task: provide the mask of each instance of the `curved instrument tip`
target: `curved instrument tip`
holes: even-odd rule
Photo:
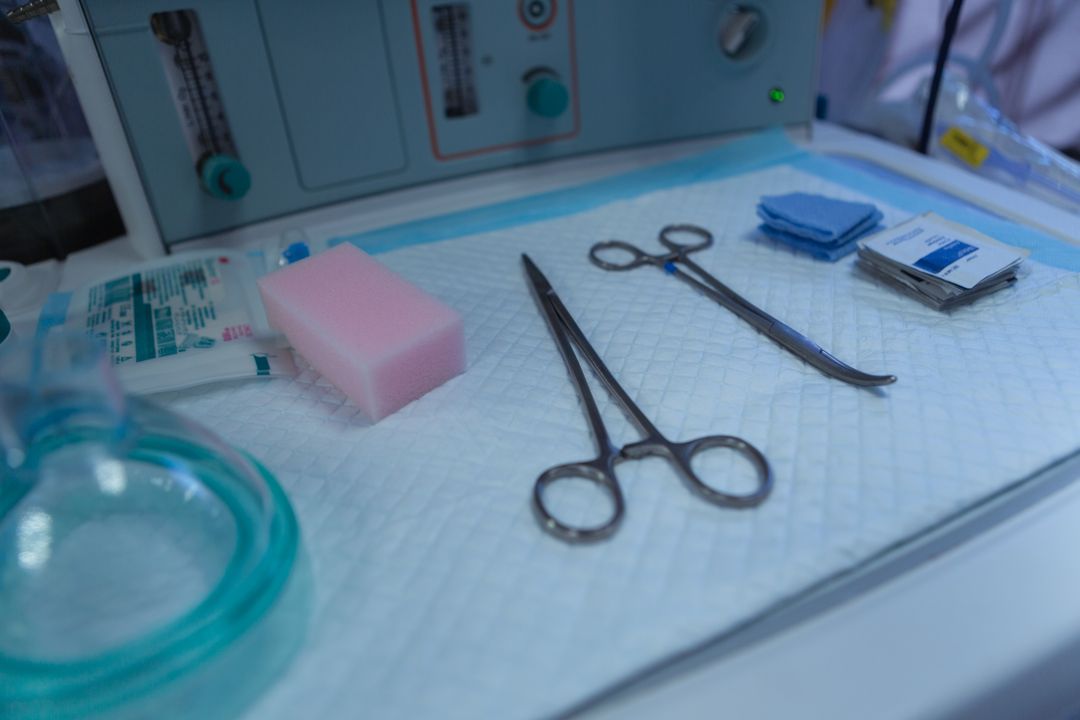
[[[849,371],[835,374],[833,376],[852,385],[872,387],[890,385],[896,382],[898,378],[894,375],[872,375],[858,371]]]

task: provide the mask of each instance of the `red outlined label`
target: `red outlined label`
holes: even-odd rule
[[[493,145],[460,152],[443,152],[439,145],[425,54],[425,50],[418,6],[418,0],[411,0],[415,39],[428,128],[429,139],[434,157],[440,161],[446,161],[466,158],[504,150],[531,146],[570,139],[578,135],[580,131],[580,113],[578,99],[578,87],[575,31],[572,0],[566,0],[566,7],[570,65],[571,101],[573,116],[573,129],[568,132],[520,141]],[[548,0],[551,4],[551,15],[545,28],[556,18],[556,9],[553,0]]]

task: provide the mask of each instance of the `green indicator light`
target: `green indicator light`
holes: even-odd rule
[[[781,88],[775,87],[769,91],[769,97],[772,102],[777,103],[782,103],[785,99],[785,92]]]

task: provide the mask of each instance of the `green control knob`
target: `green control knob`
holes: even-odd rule
[[[562,114],[566,109],[569,103],[569,93],[565,85],[556,78],[545,75],[532,81],[529,86],[527,94],[527,103],[530,110],[540,116],[548,118],[555,118]]]
[[[235,200],[243,197],[251,187],[251,175],[239,159],[228,155],[218,154],[207,157],[201,164],[200,175],[203,187],[211,196],[226,200]]]

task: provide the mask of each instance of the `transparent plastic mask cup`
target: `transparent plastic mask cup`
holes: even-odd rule
[[[60,336],[32,348],[10,349],[0,357],[0,682],[0,717],[79,716],[106,710],[153,691],[214,656],[258,620],[277,597],[292,568],[297,548],[296,520],[281,489],[265,469],[197,425],[148,402],[123,396],[101,354],[89,339]]]

